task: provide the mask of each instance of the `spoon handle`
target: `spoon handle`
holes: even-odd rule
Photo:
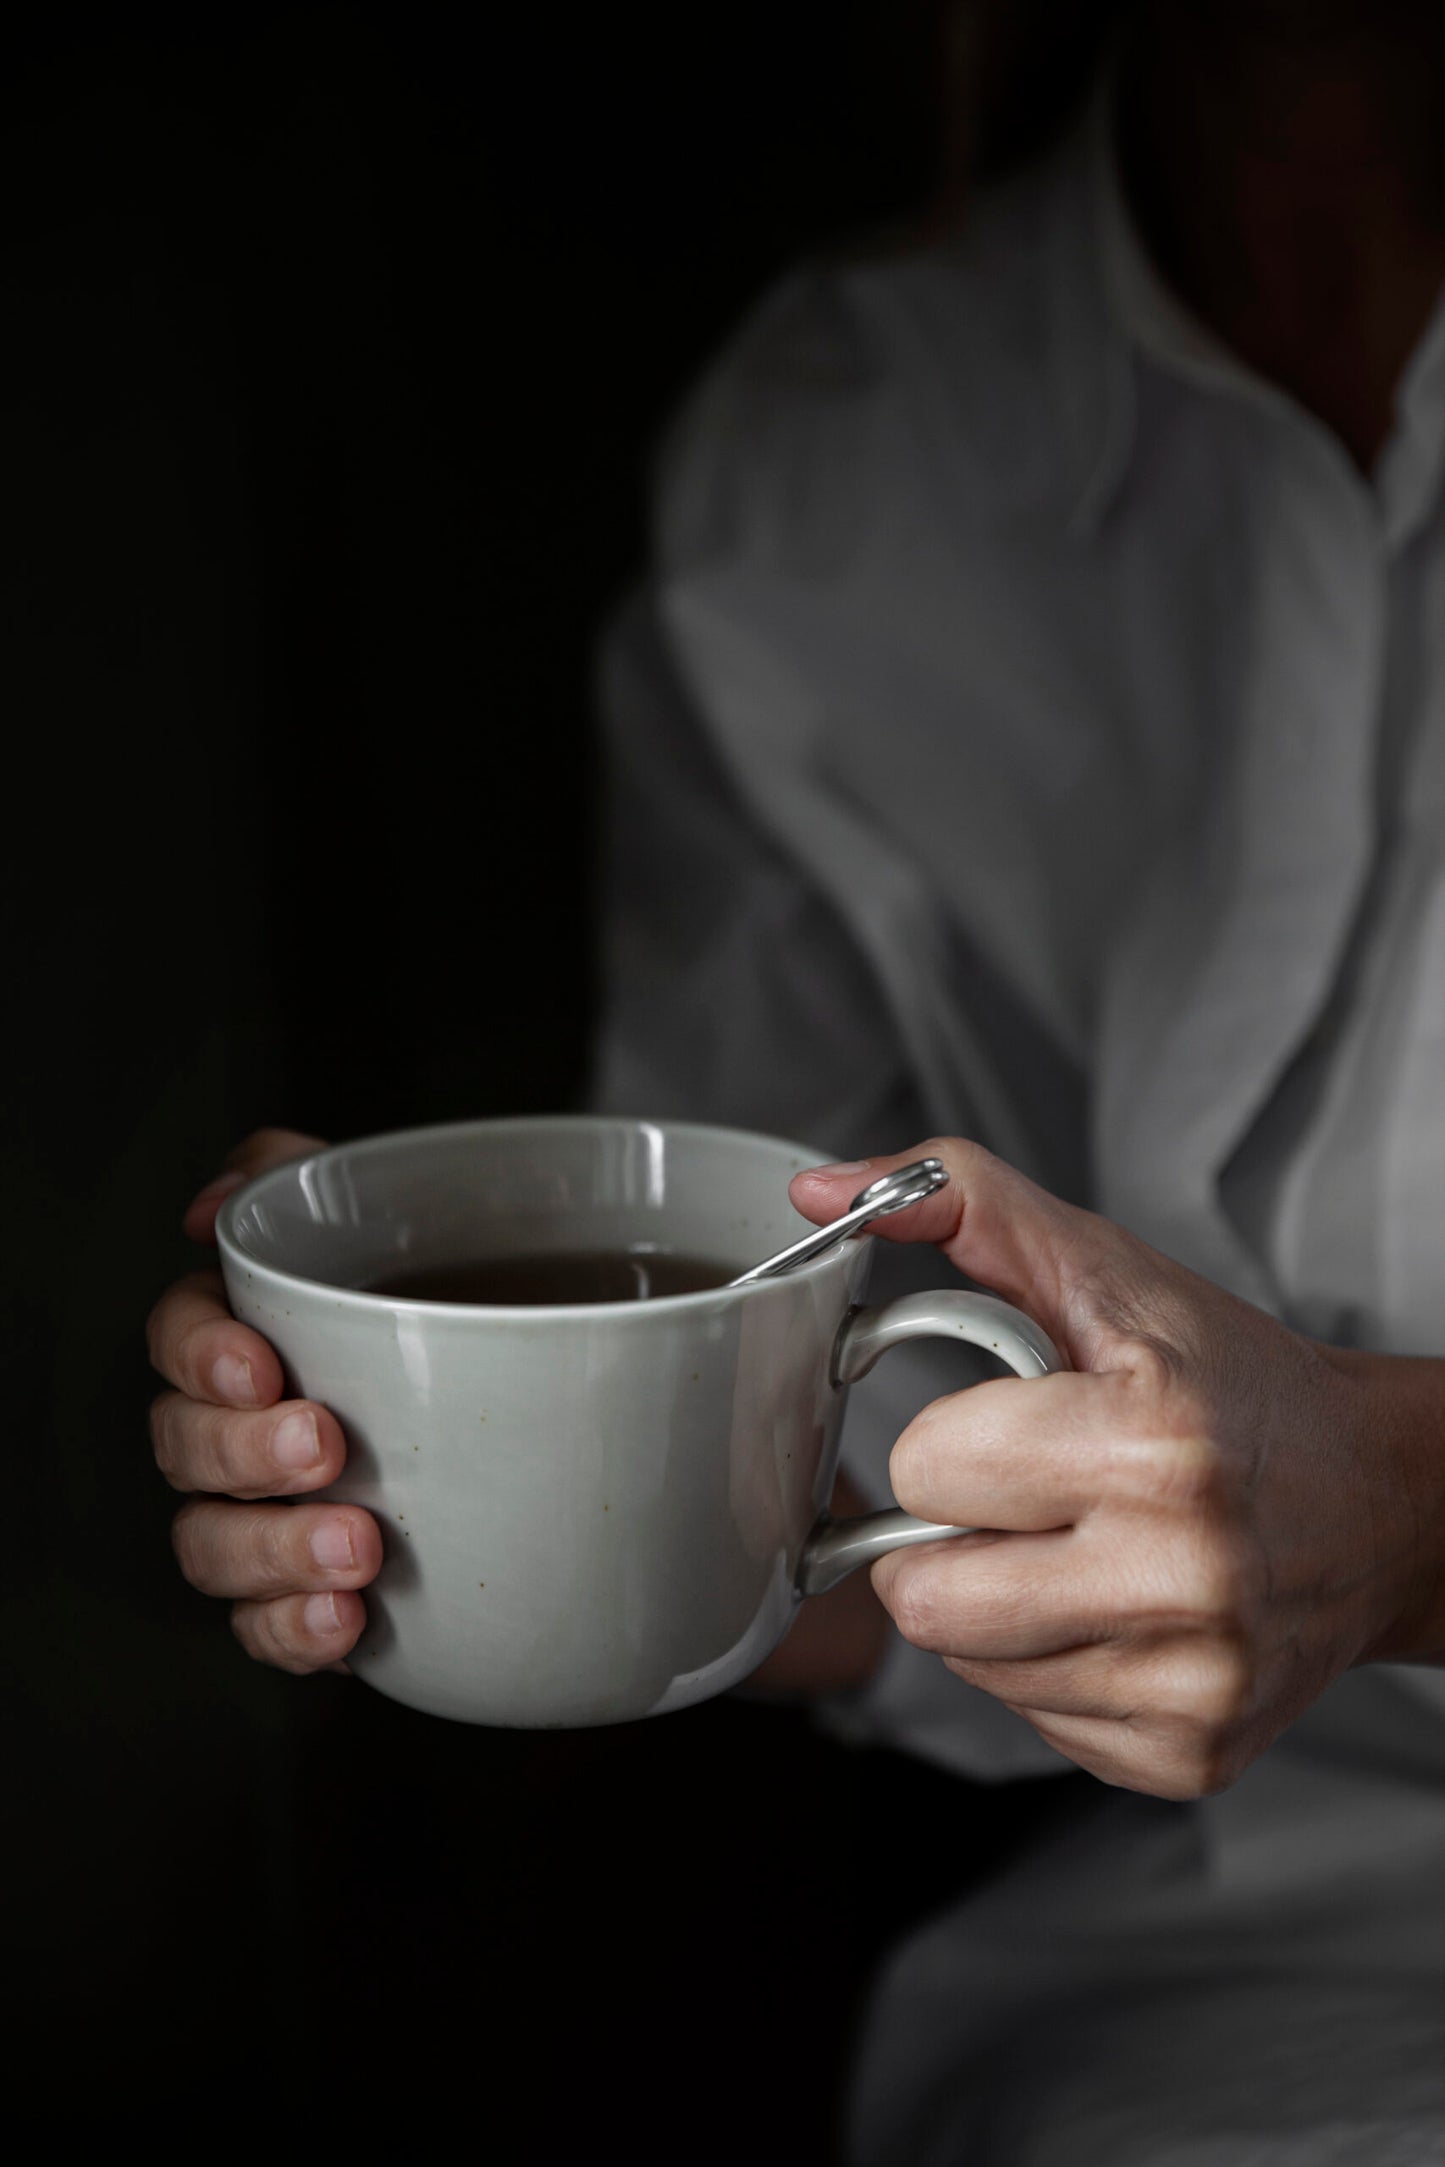
[[[947,1181],[947,1171],[938,1158],[927,1158],[912,1162],[877,1180],[861,1191],[845,1214],[727,1282],[730,1288],[781,1275],[805,1263],[876,1218],[904,1209],[928,1196]]]

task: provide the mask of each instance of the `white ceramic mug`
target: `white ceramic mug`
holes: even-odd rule
[[[397,1272],[494,1256],[619,1249],[644,1240],[741,1271],[807,1230],[786,1196],[791,1175],[827,1156],[777,1139],[707,1126],[556,1116],[403,1131],[332,1148],[272,1170],[226,1199],[217,1222],[223,1273],[233,1311],[277,1347],[292,1391],[330,1406],[347,1435],[348,1465],[327,1494],[363,1505],[380,1521],[385,1555],[351,1667],[380,1691],[423,1711],[498,1726],[574,1726],[621,1721],[681,1708],[743,1680],[784,1637],[798,1602],[884,1550],[953,1533],[894,1510],[836,1523],[827,1517],[847,1388],[892,1344],[938,1334],[985,1346],[1024,1377],[1060,1366],[1051,1342],[1026,1316],[990,1296],[955,1289],[859,1308],[872,1243],[854,1238],[784,1278],[645,1301],[547,1307],[493,1307],[401,1299],[364,1290]]]

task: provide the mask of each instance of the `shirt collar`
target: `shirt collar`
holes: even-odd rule
[[[1324,426],[1285,390],[1249,368],[1168,286],[1150,258],[1125,199],[1115,148],[1113,75],[1106,68],[1070,149],[1059,267],[1063,320],[1057,351],[1073,478],[1071,528],[1082,536],[1095,533],[1109,512],[1127,475],[1136,437],[1138,367],[1147,362],[1207,392],[1252,402],[1326,437]],[[1444,291],[1401,379],[1394,424],[1370,480],[1387,548],[1401,548],[1428,517],[1445,484],[1445,298]]]
[[[1155,269],[1125,198],[1115,145],[1115,81],[1106,67],[1085,112],[1077,145],[1077,193],[1082,212],[1079,263],[1093,290],[1092,322],[1102,350],[1095,380],[1097,396],[1070,524],[1084,536],[1096,531],[1115,501],[1126,476],[1136,440],[1138,363],[1143,359],[1203,388],[1272,403],[1286,396],[1249,370],[1211,329],[1192,314]]]

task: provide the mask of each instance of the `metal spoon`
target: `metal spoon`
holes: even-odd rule
[[[731,1288],[782,1275],[808,1261],[874,1219],[904,1209],[937,1191],[948,1179],[947,1170],[939,1159],[927,1156],[879,1178],[861,1191],[845,1214],[727,1282]]]

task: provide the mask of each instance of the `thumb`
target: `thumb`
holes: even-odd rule
[[[1082,1321],[1071,1293],[1087,1282],[1101,1241],[1111,1233],[1124,1242],[1129,1238],[1093,1215],[1062,1202],[977,1144],[958,1138],[934,1139],[897,1154],[807,1170],[793,1178],[789,1193],[797,1211],[821,1226],[842,1215],[867,1184],[921,1157],[941,1159],[949,1179],[927,1199],[870,1223],[868,1231],[884,1240],[936,1244],[961,1273],[1027,1311],[1068,1349]]]

